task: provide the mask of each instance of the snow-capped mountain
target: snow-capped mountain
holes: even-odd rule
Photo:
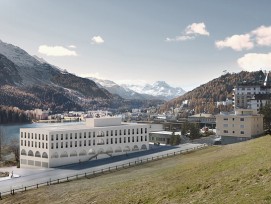
[[[150,95],[161,99],[168,100],[175,98],[184,94],[185,92],[182,88],[178,87],[172,87],[164,81],[158,81],[152,84],[143,84],[139,85],[133,84],[121,84],[122,87],[130,89],[139,93],[142,94]]]
[[[146,98],[142,95],[128,88],[123,87],[112,81],[108,80],[104,80],[96,78],[90,77],[87,79],[93,80],[100,88],[104,88],[112,94],[116,94],[120,96],[125,99],[132,99],[145,100]]]
[[[138,85],[134,84],[123,84],[119,85],[116,83],[112,81],[108,80],[104,80],[91,77],[87,79],[93,80],[99,87],[100,87],[104,88],[113,94],[117,94],[123,98],[128,99],[150,100],[154,99],[165,100],[169,100],[175,98],[184,94],[186,92],[181,88],[176,88],[172,87],[169,85],[164,81],[158,81],[152,84],[142,84]]]

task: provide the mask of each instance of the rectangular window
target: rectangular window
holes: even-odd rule
[[[40,149],[40,143],[39,141],[38,146]]]
[[[141,128],[141,134],[143,134],[143,128]]]
[[[93,132],[93,136],[95,139],[95,132]]]
[[[228,130],[225,130],[222,132],[227,133],[228,133]]]
[[[30,139],[30,133],[28,133],[28,139]]]
[[[48,141],[48,135],[46,135],[46,141]]]
[[[72,141],[70,141],[70,147],[72,147]]]
[[[75,139],[77,139],[77,133],[75,133]]]
[[[33,147],[33,141],[31,141],[31,147]]]
[[[51,135],[51,141],[54,141],[54,135]]]
[[[134,142],[134,136],[132,136],[132,142]]]
[[[63,140],[63,134],[61,134],[61,140]]]
[[[119,139],[119,143],[122,143],[122,141],[120,137]]]
[[[223,120],[228,120],[228,118],[223,118]]]
[[[40,141],[40,135],[39,133],[38,138]]]
[[[72,139],[72,133],[70,133],[70,139]]]
[[[240,131],[240,134],[244,134],[244,131]]]
[[[128,143],[130,143],[130,137],[128,137]]]
[[[245,125],[240,125],[240,129],[241,127],[243,130],[244,126]]]
[[[82,145],[82,141],[79,141],[79,145],[81,148]]]
[[[33,133],[31,133],[31,139],[33,139]]]
[[[91,146],[91,140],[88,140],[88,146]]]
[[[35,142],[35,148],[37,148],[37,142]]]
[[[115,130],[115,136],[117,136],[117,130]]]
[[[128,129],[128,135],[130,135],[130,129]]]
[[[91,132],[89,132],[88,137],[89,138],[91,138]]]
[[[119,131],[119,135],[122,135],[122,131],[120,129]]]
[[[35,139],[37,139],[37,134],[35,132]]]
[[[244,121],[244,118],[240,118],[240,121]]]
[[[111,138],[111,144],[113,144],[113,138]]]
[[[23,132],[21,132],[21,138],[23,138]]]
[[[42,140],[44,140],[44,134],[42,134]]]
[[[136,138],[137,138],[137,143],[139,140],[138,135]]]
[[[63,148],[63,142],[61,142],[61,148]]]
[[[84,140],[84,146],[86,146],[86,140]]]
[[[224,129],[225,128],[228,127],[228,124],[223,124]]]
[[[46,149],[48,149],[48,143],[46,143]]]
[[[93,140],[93,145],[95,145],[95,140]]]
[[[51,149],[54,149],[54,143],[51,143]]]
[[[44,150],[44,143],[42,141],[42,147]]]
[[[68,134],[66,134],[65,137],[66,140],[68,140]]]
[[[115,138],[115,144],[117,144],[117,138]]]
[[[143,136],[141,136],[141,141],[143,141]]]
[[[77,141],[75,141],[75,147],[77,147]]]
[[[23,146],[23,140],[21,140],[21,146]]]
[[[145,141],[147,141],[147,136],[145,136]]]
[[[145,128],[145,133],[147,133],[147,128]]]
[[[106,136],[109,136],[109,131],[106,131]]]
[[[58,140],[58,134],[56,134],[56,140]]]
[[[84,132],[84,138],[86,138],[86,132]]]
[[[113,130],[111,130],[111,136],[113,136]]]
[[[106,142],[107,145],[109,141],[109,140],[107,137]]]
[[[124,143],[126,143],[126,137],[124,137]]]
[[[80,131],[79,135],[79,139],[83,138],[82,137],[82,133]]]

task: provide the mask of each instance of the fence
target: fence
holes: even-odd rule
[[[11,188],[11,190],[10,191],[0,192],[0,199],[2,199],[2,196],[10,195],[14,195],[16,192],[20,192],[32,189],[37,189],[40,187],[44,186],[48,186],[61,183],[84,178],[88,178],[89,179],[105,173],[109,173],[118,170],[127,168],[141,164],[142,164],[154,161],[161,159],[170,157],[182,154],[207,147],[209,145],[205,144],[201,144],[203,145],[187,149],[165,154],[137,160],[119,165],[116,165],[105,168],[100,169],[95,171],[91,171],[62,178],[51,180],[44,182],[18,188]]]

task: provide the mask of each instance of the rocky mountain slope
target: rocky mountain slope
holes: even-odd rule
[[[109,108],[126,110],[132,108],[146,107],[154,105],[161,104],[162,100],[140,100],[124,99],[115,93],[111,93],[102,87],[100,87],[93,81],[89,79],[79,77],[55,66],[48,63],[42,59],[36,56],[32,56],[22,49],[14,45],[3,42],[0,39],[0,105],[13,106],[19,107],[21,109],[32,109],[36,108],[49,109],[58,112],[70,110],[99,109],[111,109]]]
[[[248,82],[263,82],[265,78],[265,74],[261,71],[253,72],[249,72],[243,71],[239,73],[231,73],[233,74],[228,73],[221,76],[208,82],[208,83],[202,85],[188,92],[183,95],[165,103],[161,108],[161,111],[165,111],[170,109],[173,107],[179,107],[184,101],[188,100],[188,108],[191,110],[195,110],[196,113],[200,113],[205,112],[210,113],[214,113],[220,110],[216,110],[215,102],[221,101],[225,101],[227,98],[232,99],[232,91],[235,85],[239,82],[245,81]]]

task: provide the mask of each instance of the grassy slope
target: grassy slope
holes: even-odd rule
[[[16,194],[5,198],[0,202],[7,203],[209,203],[271,203],[271,145],[270,136],[266,136],[261,138],[237,144],[219,147],[213,147],[184,155],[178,156],[123,170],[91,179],[85,179],[51,186]]]

